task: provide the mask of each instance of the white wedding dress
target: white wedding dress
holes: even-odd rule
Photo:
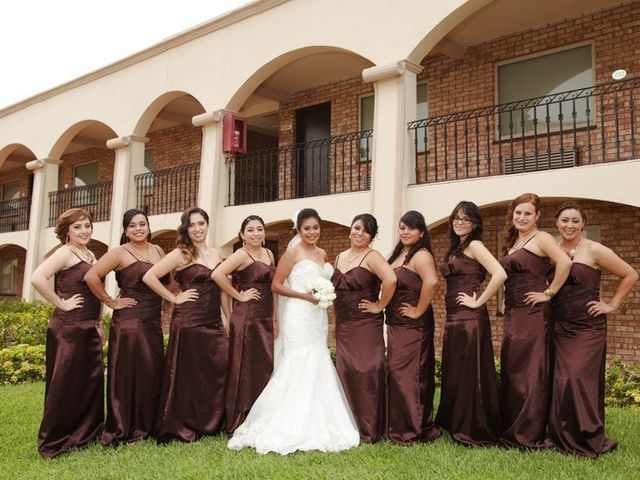
[[[348,404],[327,347],[328,322],[326,310],[307,301],[293,298],[281,298],[279,315],[280,333],[275,346],[274,370],[266,387],[254,404],[244,423],[237,429],[228,443],[228,448],[236,450],[246,447],[254,447],[258,453],[274,452],[285,455],[298,450],[304,451],[313,450],[332,452],[351,448],[359,445],[359,433]],[[305,284],[319,275],[330,279],[334,269],[328,263],[321,267],[310,259],[304,259],[294,264],[286,283],[289,288],[301,292],[306,291]]]

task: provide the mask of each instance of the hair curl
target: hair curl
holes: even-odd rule
[[[181,214],[181,222],[177,230],[178,237],[176,241],[176,246],[181,252],[185,263],[191,263],[198,258],[198,249],[193,243],[188,234],[188,228],[190,224],[190,217],[194,214],[200,214],[209,225],[209,216],[206,211],[198,207],[191,207]]]

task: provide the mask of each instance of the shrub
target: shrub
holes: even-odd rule
[[[14,384],[37,381],[43,381],[45,378],[45,345],[29,345],[21,344],[5,348],[0,350],[0,385],[9,384]]]
[[[622,407],[629,406],[640,407],[640,367],[637,367],[622,363],[621,359],[615,358],[607,365],[607,369],[605,375],[605,403],[607,406]]]
[[[4,300],[0,302],[0,348],[18,344],[41,345],[45,343],[46,339],[46,335],[47,323],[53,312],[54,307],[48,303],[38,302],[29,303],[22,301],[8,300]]]

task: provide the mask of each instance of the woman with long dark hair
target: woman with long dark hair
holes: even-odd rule
[[[226,430],[229,435],[244,421],[253,404],[269,380],[273,367],[273,296],[271,290],[271,283],[275,270],[274,254],[263,246],[266,234],[264,221],[258,215],[249,215],[241,224],[239,236],[244,245],[226,259],[212,274],[212,278],[224,292],[236,301],[231,315],[229,332],[230,354],[229,373],[226,390]],[[228,275],[233,275],[235,284],[239,290],[228,279]]]
[[[425,220],[422,214],[413,210],[405,213],[399,220],[399,241],[388,261],[397,276],[397,287],[393,298],[386,309],[388,371],[388,408],[387,435],[394,443],[403,444],[433,440],[441,434],[441,430],[433,422],[433,398],[435,391],[434,319],[431,301],[437,289],[438,281],[431,243]]]
[[[501,265],[482,243],[483,225],[480,209],[473,202],[463,201],[456,205],[449,218],[449,234],[450,244],[441,269],[447,283],[445,298],[447,316],[445,321],[442,345],[442,387],[436,422],[449,432],[454,441],[466,445],[488,446],[496,442],[500,433],[500,422],[496,376],[489,319],[486,302],[495,295],[508,276]],[[482,292],[482,285],[487,272],[492,279]]]
[[[103,427],[104,413],[104,367],[102,357],[100,307],[100,302],[91,292],[82,278],[95,262],[95,257],[88,247],[93,229],[91,213],[79,208],[72,208],[59,216],[54,232],[62,245],[37,267],[32,276],[32,284],[42,296],[56,307],[47,327],[46,354],[46,378],[44,412],[38,436],[38,451],[43,458],[52,458],[73,448],[85,446],[99,437]],[[49,279],[54,276],[55,289],[50,286]]]
[[[501,352],[501,377],[499,395],[502,424],[501,442],[504,446],[520,448],[541,448],[550,446],[546,433],[546,429],[551,399],[551,362],[552,320],[550,300],[564,283],[569,273],[571,263],[550,234],[537,230],[537,223],[540,213],[540,199],[536,194],[526,193],[517,197],[511,202],[505,220],[504,251],[505,255],[500,262],[506,271],[504,331]],[[555,263],[555,272],[550,283],[548,279],[553,269]]]
[[[163,250],[150,242],[151,232],[147,215],[139,209],[131,209],[125,212],[122,222],[123,230],[119,247],[110,250],[85,274],[85,281],[91,290],[101,301],[114,310],[109,335],[107,389],[107,413],[104,431],[100,441],[106,445],[116,445],[122,442],[130,442],[146,438],[152,433],[156,422],[163,367],[163,339],[161,323],[162,299],[142,282],[143,275],[164,256]],[[121,294],[115,299],[111,298],[105,291],[102,281],[110,271],[114,271]],[[168,275],[162,278],[165,283],[170,279]]]
[[[155,435],[161,444],[175,438],[186,442],[195,441],[200,435],[213,435],[220,430],[224,417],[225,388],[228,366],[228,340],[221,316],[221,308],[226,309],[227,302],[221,299],[220,289],[211,278],[212,271],[223,261],[217,251],[207,245],[207,235],[209,227],[209,215],[199,207],[193,207],[183,212],[178,230],[177,247],[147,271],[142,280],[162,298],[175,304],[170,329],[170,336],[161,391],[160,405]],[[173,271],[181,290],[177,295],[172,294],[159,280]],[[225,310],[225,317],[230,318]]]
[[[377,234],[378,226],[375,217],[369,214],[360,214],[353,219],[349,235],[350,248],[336,256],[332,280],[337,297],[335,302],[336,320],[336,367],[360,432],[360,442],[372,443],[381,439],[384,435],[386,409],[385,405],[386,389],[383,328],[384,318],[382,312],[393,296],[397,279],[393,270],[378,251],[371,248],[371,243]]]
[[[586,212],[576,202],[564,202],[556,212],[556,225],[561,235],[560,246],[572,263],[569,277],[552,301],[554,324],[554,348],[553,393],[549,423],[549,434],[556,448],[561,451],[587,457],[594,458],[615,448],[618,442],[605,437],[604,426],[604,383],[607,315],[617,310],[638,279],[638,273],[611,250],[603,245],[582,236],[587,220]],[[600,299],[600,282],[602,269],[608,271],[619,277],[620,281],[612,298],[607,301]]]

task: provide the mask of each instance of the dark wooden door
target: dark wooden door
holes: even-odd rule
[[[296,168],[298,193],[298,197],[329,194],[330,164],[329,160],[330,146],[328,140],[325,142],[320,140],[329,138],[331,133],[331,115],[330,102],[296,111],[296,143],[305,142],[302,146],[296,150]]]

